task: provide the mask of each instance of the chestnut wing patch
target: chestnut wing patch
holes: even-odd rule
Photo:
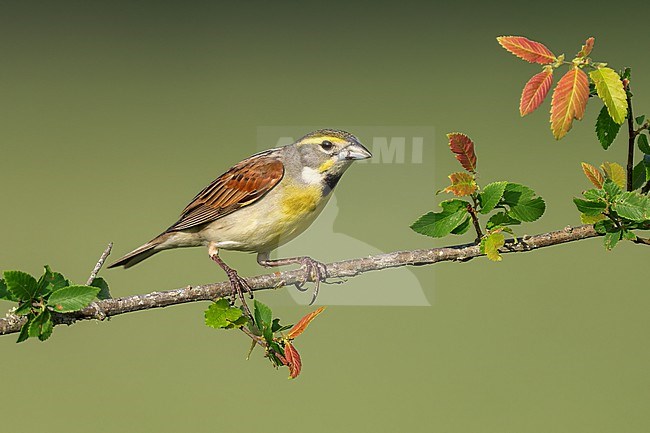
[[[212,222],[241,208],[256,202],[277,185],[284,175],[284,167],[281,161],[267,154],[262,154],[250,158],[239,163],[215,180],[197,195],[183,211],[179,220],[166,231],[170,232],[182,230]]]

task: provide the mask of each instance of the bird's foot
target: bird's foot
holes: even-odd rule
[[[230,267],[221,260],[218,254],[211,254],[210,257],[214,261],[226,272],[231,286],[231,304],[234,304],[237,297],[240,299],[245,314],[251,321],[253,317],[247,305],[244,293],[248,292],[251,300],[253,297],[253,291],[252,289],[245,279],[239,276],[236,270]]]
[[[299,291],[306,291],[305,283],[311,279],[315,282],[315,286],[311,301],[310,301],[309,305],[314,305],[319,293],[320,283],[325,281],[327,277],[327,270],[326,265],[309,257],[300,257],[299,260],[301,267],[306,273],[305,280],[300,283],[294,284]]]

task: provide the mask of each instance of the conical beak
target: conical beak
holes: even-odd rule
[[[341,152],[342,159],[351,160],[360,160],[367,159],[372,157],[372,155],[362,144],[358,143],[354,143],[344,148]]]

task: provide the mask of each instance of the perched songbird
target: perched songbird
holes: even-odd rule
[[[298,257],[275,260],[268,259],[270,252],[303,232],[315,219],[325,206],[340,178],[353,161],[372,157],[370,153],[351,133],[338,130],[324,129],[307,134],[293,144],[260,152],[240,162],[220,176],[198,194],[183,211],[179,220],[161,234],[118,260],[108,267],[124,266],[128,268],[163,250],[182,247],[207,246],[211,258],[227,273],[233,290],[244,303],[243,291],[251,292],[245,281],[231,268],[222,261],[218,254],[219,249],[256,252],[258,264],[266,267],[299,264],[305,267],[309,275],[315,275],[316,287],[312,303],[316,299],[319,283],[326,275],[324,265],[308,257]]]

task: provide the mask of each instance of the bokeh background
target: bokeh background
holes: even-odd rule
[[[471,236],[434,241],[411,232],[408,224],[438,203],[434,193],[457,166],[446,147],[445,132],[464,131],[477,141],[482,182],[505,179],[528,184],[547,200],[547,215],[517,232],[531,234],[580,223],[570,198],[587,187],[579,162],[623,161],[625,152],[622,137],[605,154],[595,140],[593,125],[600,106],[593,100],[584,118],[561,143],[553,140],[548,127],[548,102],[535,114],[520,120],[517,107],[521,87],[537,69],[500,49],[494,37],[506,34],[524,35],[546,43],[556,54],[573,55],[588,36],[597,37],[593,58],[633,69],[636,113],[648,108],[648,36],[634,7],[608,1],[523,3],[513,2],[270,2],[66,1],[0,1],[0,269],[21,269],[37,274],[46,263],[77,281],[84,280],[108,241],[115,241],[114,259],[168,227],[192,195],[233,163],[258,150],[257,128],[264,125],[426,125],[436,128],[435,142],[424,149],[423,164],[366,164],[353,167],[338,187],[335,230],[385,252],[471,241]],[[412,270],[432,305],[428,307],[331,306],[298,342],[305,366],[300,379],[288,381],[286,370],[274,371],[258,352],[245,362],[248,341],[236,332],[218,332],[202,325],[205,302],[122,316],[105,323],[88,322],[56,329],[50,342],[14,345],[15,335],[0,338],[3,393],[0,399],[1,431],[30,432],[42,428],[70,432],[271,430],[298,431],[590,432],[599,431],[648,432],[650,295],[646,281],[648,251],[627,243],[608,253],[596,239],[507,257],[497,265],[481,258],[464,264],[446,263]],[[103,271],[115,297],[224,280],[201,248],[164,253],[130,270]],[[258,294],[282,317],[293,321],[307,312],[283,291]],[[247,276],[259,272],[253,256],[227,252],[224,257]],[[336,255],[336,244],[311,245],[310,255]]]

